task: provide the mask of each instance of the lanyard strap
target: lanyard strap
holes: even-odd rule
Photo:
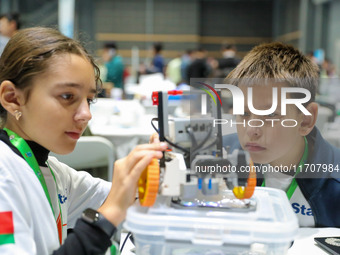
[[[14,132],[6,128],[4,128],[8,135],[11,143],[18,149],[37,177],[44,191],[46,197],[50,205],[51,210],[53,214],[53,218],[55,215],[50,196],[45,180],[45,179],[37,161],[31,149],[24,139],[22,138]],[[62,230],[58,227],[58,223],[57,225],[58,232],[59,234],[59,239],[61,245],[62,239]],[[61,219],[61,226],[62,224],[62,214],[61,207],[59,201],[58,201]],[[56,184],[56,180],[53,172],[49,166],[48,164],[48,166]],[[57,184],[56,187],[57,189]]]
[[[287,191],[286,192],[288,199],[290,200],[298,185],[295,177],[299,174],[304,167],[305,163],[307,162],[308,156],[308,142],[306,138],[307,137],[304,137],[305,145],[304,152],[302,157],[298,165],[296,172],[292,181]],[[262,187],[265,187],[265,180],[263,180]]]

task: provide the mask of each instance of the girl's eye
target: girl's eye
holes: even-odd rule
[[[278,114],[274,113],[270,113],[272,114],[267,115],[267,117],[274,117]]]
[[[61,97],[65,100],[72,100],[74,98],[73,94],[71,94],[65,93],[67,94],[62,94]]]
[[[90,105],[96,102],[96,98],[89,98],[87,99],[88,105]]]

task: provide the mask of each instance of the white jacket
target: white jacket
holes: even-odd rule
[[[12,212],[14,228],[14,243],[0,245],[0,254],[50,254],[60,246],[56,224],[56,221],[52,214],[51,208],[40,182],[24,159],[15,154],[4,142],[0,141],[0,212]],[[59,206],[57,200],[59,200],[62,212],[63,226],[63,241],[66,237],[67,233],[67,228],[72,228],[84,209],[90,207],[96,209],[103,203],[109,192],[112,183],[110,183],[98,178],[94,178],[86,172],[77,171],[60,162],[55,157],[49,157],[48,162],[56,178],[56,184],[48,167],[41,167],[52,202],[55,214],[59,214]]]

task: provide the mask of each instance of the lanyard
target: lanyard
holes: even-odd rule
[[[303,170],[304,165],[306,162],[308,158],[308,142],[306,138],[307,137],[304,137],[305,145],[304,152],[302,157],[298,165],[298,167],[293,179],[286,193],[289,200],[290,200],[298,185],[296,180],[295,178],[300,172],[302,168]],[[265,187],[265,180],[263,180],[262,187]]]
[[[50,196],[45,180],[45,179],[37,161],[31,149],[24,139],[12,131],[6,128],[3,129],[7,132],[9,136],[10,142],[18,149],[37,177],[44,191],[46,197],[50,205],[51,210],[53,214],[53,218],[54,216],[55,215]],[[59,241],[61,245],[62,242],[62,227],[63,223],[62,218],[62,213],[60,203],[58,199],[57,199],[59,207],[60,215],[60,220],[58,216],[58,219],[56,221],[57,228],[59,236]],[[54,175],[54,174],[49,165],[48,166],[49,168],[54,180],[55,184],[56,184],[56,179]],[[57,185],[56,185],[57,194],[58,190]]]

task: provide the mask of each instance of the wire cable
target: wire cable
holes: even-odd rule
[[[153,123],[153,121],[158,121],[158,118],[152,118],[151,123],[151,124],[155,131],[159,134],[159,130],[157,129]]]
[[[188,154],[190,154],[190,152],[184,148],[178,145],[173,143],[170,141],[165,137],[164,138],[164,139],[167,143],[176,148],[179,149]],[[155,126],[153,123],[153,121],[158,121],[158,118],[154,118],[151,120],[151,124],[153,128],[154,128],[157,133],[159,133],[159,131]]]
[[[206,146],[207,147],[202,148],[202,150],[205,150],[211,147],[217,143],[218,139],[215,139],[213,142]]]
[[[127,240],[132,234],[131,232],[128,232],[125,238],[121,248],[120,249],[120,255],[122,252],[124,247]],[[137,196],[135,199],[135,201],[139,199]]]
[[[194,148],[197,147],[197,142],[195,136],[191,127],[190,126],[186,128],[186,130],[188,133],[191,139],[192,143],[192,145]]]
[[[196,155],[194,154],[198,154],[197,153],[201,148],[209,139],[211,135],[212,131],[212,129],[213,129],[211,125],[209,125],[209,129],[208,133],[201,143],[197,145],[197,147],[193,149],[192,156],[192,157]]]

